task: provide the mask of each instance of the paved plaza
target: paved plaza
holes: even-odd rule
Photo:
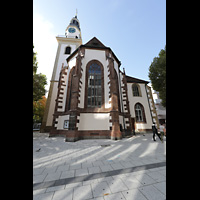
[[[152,139],[152,134],[141,134],[128,138],[124,138],[121,140],[97,139],[80,140],[76,142],[65,142],[65,137],[55,137],[49,138],[47,133],[35,133],[33,135],[33,200],[41,200],[101,200],[166,200],[166,137],[163,143],[157,138],[156,143]]]

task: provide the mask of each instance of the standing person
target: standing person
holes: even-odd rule
[[[157,129],[155,125],[155,122],[153,122],[152,126],[153,136],[153,140],[156,141],[155,135],[157,135],[161,141],[162,141],[160,136],[157,131]]]
[[[133,135],[136,136],[135,129],[134,127],[133,130]]]
[[[155,134],[156,134],[156,130],[155,123],[153,123],[152,126],[153,136],[153,140],[156,141]]]
[[[159,129],[160,131],[161,138],[162,140],[161,141],[163,142],[164,131],[164,127],[163,124],[161,124]]]
[[[165,138],[166,136],[166,124],[164,124],[164,130],[163,128]]]
[[[136,136],[135,129],[135,119],[133,118],[131,118],[132,130],[133,135]]]

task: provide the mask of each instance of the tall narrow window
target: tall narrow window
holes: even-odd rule
[[[135,110],[136,122],[145,122],[146,124],[146,119],[144,111],[144,107],[139,103],[138,102],[135,106]]]
[[[135,84],[132,85],[133,96],[140,96],[139,93],[139,89],[137,85]]]
[[[87,103],[88,107],[101,107],[102,103],[102,89],[101,84],[102,86],[101,79],[102,74],[101,69],[101,67],[96,63],[92,63],[89,68],[88,73],[88,94]]]
[[[67,48],[66,46],[65,53],[66,54],[70,54],[71,52],[71,47],[69,45]]]

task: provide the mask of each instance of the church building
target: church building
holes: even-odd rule
[[[143,80],[126,75],[125,70],[120,69],[121,63],[111,48],[106,46],[95,37],[83,45],[82,42],[80,24],[76,14],[71,20],[65,31],[65,36],[57,36],[58,46],[49,92],[42,124],[41,128],[41,132],[49,132],[49,137],[58,136],[64,136],[67,141],[76,141],[82,139],[115,139],[120,139],[127,135],[132,135],[134,129],[137,134],[137,132],[152,132],[152,123],[154,122],[159,126],[154,103],[150,87],[148,85],[148,81]]]

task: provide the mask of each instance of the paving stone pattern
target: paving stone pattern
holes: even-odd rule
[[[159,200],[166,199],[166,137],[163,144],[159,139],[155,143],[152,139],[152,134],[139,135],[117,141],[104,139],[94,140],[81,140],[73,143],[65,142],[64,137],[49,138],[48,134],[34,133],[33,136],[33,199],[52,200],[62,200],[66,199],[75,200],[93,199],[100,200],[116,200],[120,199],[133,200]]]

